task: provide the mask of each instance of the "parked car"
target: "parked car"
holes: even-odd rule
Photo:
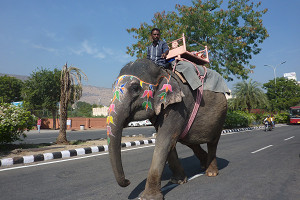
[[[141,126],[139,121],[134,121],[132,122],[131,122],[127,125],[130,127],[137,127]]]
[[[149,126],[153,124],[149,121],[151,120],[146,119],[148,120],[138,121],[133,121],[128,124],[129,127],[134,127],[145,126]]]
[[[145,126],[151,126],[153,124],[149,121],[151,120],[146,119],[148,120],[145,120]]]

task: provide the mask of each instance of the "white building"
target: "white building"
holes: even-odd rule
[[[289,80],[293,80],[297,81],[296,72],[291,72],[287,73],[284,73],[284,77],[288,79]]]
[[[108,116],[108,107],[105,106],[101,108],[93,108],[93,116],[102,116],[100,115],[104,116]]]

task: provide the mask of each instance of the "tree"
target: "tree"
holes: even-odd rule
[[[67,137],[66,139],[66,134],[67,124],[66,126],[68,111],[67,113],[68,105],[69,103],[73,101],[79,100],[82,95],[82,84],[81,82],[82,76],[86,81],[87,79],[86,75],[78,68],[72,66],[68,68],[67,64],[65,64],[61,72],[60,85],[61,92],[60,101],[60,127],[59,134],[56,141],[57,144],[68,144]]]
[[[240,78],[247,79],[249,74],[255,66],[249,64],[252,56],[258,54],[261,50],[257,45],[261,43],[269,36],[266,29],[263,25],[261,17],[267,12],[267,9],[259,10],[260,2],[256,4],[247,0],[229,0],[228,4],[226,9],[221,9],[226,7],[223,1],[213,0],[194,0],[192,6],[178,5],[174,6],[177,12],[163,12],[155,14],[152,20],[152,26],[146,23],[142,23],[139,28],[133,28],[127,29],[128,33],[133,33],[133,37],[139,41],[130,47],[127,47],[127,53],[132,56],[136,55],[138,59],[146,56],[146,48],[151,42],[149,36],[152,28],[157,27],[161,29],[162,40],[171,41],[180,38],[183,32],[187,37],[187,42],[188,50],[192,51],[203,48],[199,43],[208,46],[210,53],[210,67],[220,73],[227,80],[233,80],[232,75]]]
[[[268,106],[269,104],[268,99],[266,95],[261,88],[261,84],[257,82],[250,79],[249,82],[244,81],[242,82],[236,83],[234,86],[233,93],[234,99],[232,100],[232,104],[235,109],[246,109],[250,112],[252,108],[264,108]]]
[[[38,69],[32,73],[27,81],[25,81],[24,86],[22,90],[22,95],[25,101],[29,103],[29,109],[34,110],[48,109],[52,113],[53,123],[53,129],[56,129],[56,124],[57,104],[60,98],[60,70],[56,69],[52,71],[48,69]],[[39,115],[38,112],[34,114]]]
[[[85,102],[79,101],[75,103],[75,109],[74,109],[72,114],[74,115],[72,116],[83,117],[91,117],[92,115],[92,110],[93,106],[90,104]]]
[[[281,110],[287,111],[290,107],[295,106],[300,103],[300,87],[297,82],[297,81],[293,80],[289,80],[283,77],[276,79],[276,86],[275,83],[275,79],[271,80],[263,85],[264,87],[267,91],[267,93],[266,93],[271,105],[271,110],[274,111],[283,111]]]
[[[14,77],[10,77],[5,75],[6,76],[0,76],[0,92],[1,96],[0,98],[0,102],[9,103],[13,102],[14,101],[20,101],[22,100],[21,93],[21,89],[23,85],[23,82],[20,80]]]
[[[20,139],[21,136],[26,137],[26,133],[25,135],[23,131],[32,129],[33,126],[36,120],[36,119],[31,113],[20,106],[16,106],[8,103],[0,103],[0,144],[11,143],[15,141]]]

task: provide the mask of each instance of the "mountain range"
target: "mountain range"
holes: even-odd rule
[[[82,96],[79,101],[81,101],[86,102],[90,104],[95,104],[100,105],[109,106],[112,96],[112,89],[108,88],[94,86],[88,85],[83,85],[83,91]],[[14,77],[23,81],[25,81],[29,79],[29,76],[19,75],[10,74],[6,74],[0,73],[0,76],[5,76],[3,75]]]

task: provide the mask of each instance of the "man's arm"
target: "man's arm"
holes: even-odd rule
[[[150,50],[149,49],[151,48],[147,47],[147,59],[150,59]]]
[[[162,58],[166,58],[169,52],[169,48],[166,42],[164,42],[162,46],[163,48],[163,54],[161,56]]]

